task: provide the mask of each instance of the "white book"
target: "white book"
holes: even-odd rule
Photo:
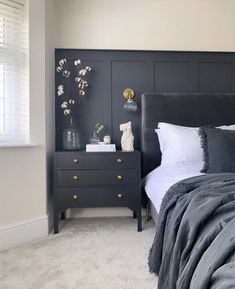
[[[104,151],[109,152],[116,151],[116,145],[114,144],[87,144],[86,147],[86,152],[106,152]]]

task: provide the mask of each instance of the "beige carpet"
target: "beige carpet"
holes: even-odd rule
[[[89,218],[85,219],[77,219],[65,221],[58,235],[51,235],[45,238],[17,248],[6,251],[0,253],[0,289],[157,289],[157,281],[156,277],[148,272],[147,262],[148,252],[153,240],[155,229],[153,222],[144,223],[144,229],[141,233],[136,231],[136,221],[131,218]]]

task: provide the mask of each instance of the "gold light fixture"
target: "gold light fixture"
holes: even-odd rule
[[[135,96],[135,93],[133,89],[131,88],[126,88],[123,92],[123,97],[127,100],[125,104],[124,105],[124,110],[128,112],[134,112],[136,111],[138,107],[136,102],[133,100]]]

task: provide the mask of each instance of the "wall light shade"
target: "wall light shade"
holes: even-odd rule
[[[133,112],[137,111],[138,106],[137,105],[135,101],[133,100],[127,100],[127,101],[124,105],[124,110],[128,112]]]
[[[138,107],[136,102],[133,99],[135,96],[134,90],[130,88],[126,88],[123,92],[123,97],[127,100],[125,104],[124,105],[124,110],[128,112],[133,112],[137,111]]]

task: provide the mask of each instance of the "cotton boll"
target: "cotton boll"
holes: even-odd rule
[[[66,59],[64,59],[66,58],[62,59],[59,61],[59,65],[62,66],[66,63]]]
[[[67,108],[68,106],[68,102],[64,101],[61,106],[63,108]]]
[[[85,69],[81,69],[79,72],[80,77],[81,76],[85,76],[87,72]]]
[[[64,94],[64,86],[63,85],[59,85],[58,88],[57,95],[60,96],[63,94]]]
[[[75,80],[75,82],[80,82],[81,80],[81,78],[80,77],[76,77]]]
[[[71,110],[69,109],[65,109],[64,111],[64,115],[70,115],[71,114]]]
[[[79,89],[79,94],[84,96],[85,95],[85,91],[81,89],[80,91]]]
[[[63,68],[64,67],[58,66],[56,69],[57,72],[61,72]]]
[[[70,75],[70,71],[66,70],[63,71],[63,77],[64,75],[67,79]]]
[[[70,99],[69,102],[69,104],[75,104],[75,101],[72,99]]]
[[[65,93],[64,92],[63,90],[62,90],[58,90],[57,95],[60,96]]]
[[[82,89],[84,88],[84,87],[83,83],[79,83],[78,87]]]
[[[81,60],[79,59],[78,59],[74,61],[74,65],[77,66],[81,64]]]

